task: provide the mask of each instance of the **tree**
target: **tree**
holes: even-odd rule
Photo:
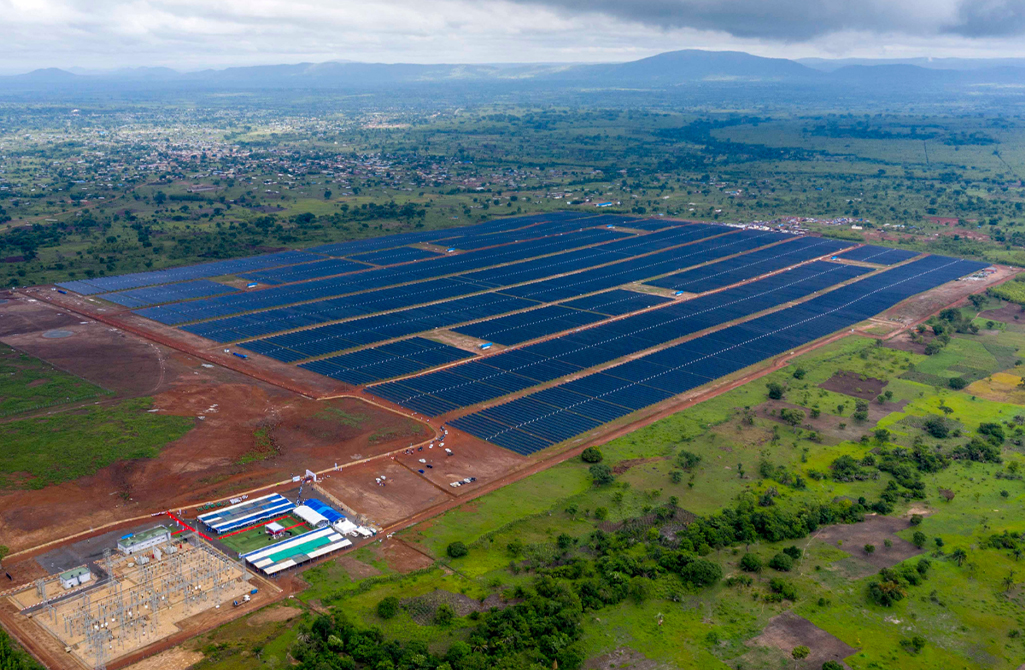
[[[798,367],[793,373],[793,377],[796,379],[801,380],[806,376],[806,371],[803,367]]]
[[[796,660],[800,660],[804,659],[808,657],[810,653],[809,647],[801,645],[793,648],[792,653],[792,657]]]
[[[780,418],[788,424],[795,427],[804,422],[805,414],[802,410],[789,408],[785,408],[780,411]]]
[[[876,547],[872,544],[865,544],[864,547],[864,551],[869,554],[871,554],[875,552]]]
[[[612,483],[615,479],[609,466],[600,463],[590,466],[589,471],[592,477],[593,483],[596,486],[603,486]]]
[[[446,550],[446,552],[450,558],[458,558],[466,556],[468,553],[468,548],[462,541],[456,541],[449,544]]]
[[[959,548],[952,552],[951,557],[959,567],[963,566],[968,557],[967,552],[963,548]]]
[[[447,603],[441,603],[435,611],[434,619],[434,623],[439,626],[446,626],[451,623],[455,616],[455,613],[452,607]]]
[[[927,536],[921,531],[915,531],[912,538],[912,543],[920,549],[924,547],[927,541]]]
[[[698,558],[691,561],[685,566],[681,572],[681,576],[688,582],[696,586],[707,586],[718,582],[722,577],[722,568],[717,564],[702,558]]]
[[[399,607],[399,601],[395,596],[390,596],[383,599],[378,603],[377,610],[378,615],[383,619],[392,619],[397,615]]]
[[[821,670],[844,670],[842,665],[836,661],[830,660],[823,663]]]
[[[776,382],[769,382],[766,386],[768,393],[768,397],[771,399],[779,400],[783,398],[784,394],[784,387],[780,384]]]
[[[789,555],[782,553],[778,553],[771,558],[768,564],[770,568],[778,571],[787,572],[791,570],[793,566],[793,560]]]
[[[959,377],[953,377],[948,380],[948,384],[951,389],[958,390],[964,389],[969,383],[962,377],[958,376]]]
[[[587,447],[581,454],[581,458],[583,462],[591,464],[600,463],[603,459],[603,454],[597,447]]]
[[[743,570],[749,572],[760,572],[763,567],[763,563],[759,557],[750,553],[746,553],[741,559],[738,566]]]

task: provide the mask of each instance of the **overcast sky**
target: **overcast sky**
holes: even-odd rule
[[[42,67],[115,68],[141,66],[167,66],[182,70],[239,65],[338,60],[433,63],[626,61],[670,50],[690,48],[743,50],[760,55],[788,57],[1025,57],[1025,0],[0,0],[0,73],[23,72]]]

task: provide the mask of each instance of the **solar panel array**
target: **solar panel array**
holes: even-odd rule
[[[669,305],[520,348],[507,351],[448,369],[371,387],[369,392],[430,417],[490,400],[627,356],[663,345],[690,334],[731,322],[812,294],[869,272],[867,268],[819,261],[717,293]]]
[[[370,266],[366,264],[343,259],[330,258],[312,262],[253,272],[244,273],[237,275],[248,280],[270,285],[274,285],[301,281],[359,271],[368,269]]]
[[[455,347],[421,338],[410,339],[303,364],[299,367],[351,384],[361,385],[417,372],[472,357],[474,354]]]
[[[607,315],[579,310],[557,305],[550,305],[538,309],[454,328],[455,332],[508,346],[608,319]]]
[[[316,260],[320,257],[305,251],[285,251],[275,253],[162,270],[67,282],[58,285],[82,295],[88,295],[154,285],[227,275],[231,275],[243,272]]]
[[[672,299],[656,295],[616,289],[567,302],[561,303],[565,307],[596,312],[612,316],[617,316],[672,302]]]
[[[842,254],[843,259],[859,261],[888,266],[902,262],[918,256],[921,252],[897,249],[871,245],[865,245]]]
[[[404,336],[478,319],[482,319],[533,306],[535,302],[499,293],[483,293],[448,301],[440,304],[417,307],[324,326],[317,328],[284,334],[243,344],[243,348],[286,362],[321,356]]]
[[[234,287],[207,280],[195,280],[191,281],[138,288],[104,295],[102,299],[130,308],[138,308],[163,303],[238,292]]]
[[[773,313],[647,355],[588,376],[453,420],[450,425],[525,456],[646,407],[687,391],[860,322],[916,294],[982,268],[986,264],[940,257],[929,257],[837,289],[799,305]]]
[[[415,261],[423,260],[431,258],[436,258],[442,254],[435,252],[413,247],[400,247],[398,248],[365,253],[351,256],[352,259],[377,265],[390,265]]]
[[[191,322],[225,317],[261,309],[268,309],[302,302],[319,300],[406,283],[420,282],[447,275],[470,271],[502,263],[508,263],[621,238],[626,234],[604,229],[593,229],[477,252],[447,256],[412,264],[373,269],[348,275],[274,287],[268,289],[145,309],[140,311],[140,315],[168,325],[178,325]]]
[[[827,255],[831,255],[851,246],[851,243],[819,238],[799,238],[785,244],[758,250],[710,265],[648,281],[649,285],[686,292],[697,293],[714,290],[785,268],[792,265]]]

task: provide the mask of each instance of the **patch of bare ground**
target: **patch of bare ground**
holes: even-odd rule
[[[867,377],[849,371],[839,371],[831,377],[818,387],[831,391],[867,400],[872,400],[882,392],[888,382],[877,378]]]
[[[665,457],[657,457],[653,458],[646,458],[626,459],[615,464],[612,469],[613,473],[619,475],[625,473],[635,466],[651,462],[666,460]]]
[[[403,541],[395,538],[387,538],[382,543],[374,545],[375,553],[386,562],[389,568],[403,574],[430,567],[435,563],[434,559]]]
[[[335,563],[344,570],[353,581],[359,581],[363,579],[379,575],[382,573],[374,566],[362,562],[349,555],[336,558]]]
[[[186,670],[204,658],[204,654],[198,651],[186,649],[180,646],[160,653],[129,666],[124,670]]]
[[[791,612],[785,612],[770,620],[759,636],[748,641],[747,645],[756,649],[730,662],[736,668],[793,668],[797,670],[819,670],[826,661],[834,661],[849,669],[843,659],[857,652],[857,648],[852,647],[805,619]],[[809,656],[801,660],[794,660],[791,655],[792,650],[799,646],[806,646],[810,651]],[[777,653],[763,654],[757,648],[763,648]],[[780,659],[773,664],[773,658]]]
[[[652,660],[635,650],[623,646],[615,650],[589,660],[583,666],[585,670],[614,670],[624,668],[632,670],[673,670],[674,666]]]
[[[428,625],[432,623],[437,609],[443,604],[449,605],[457,616],[461,617],[466,616],[473,612],[483,612],[495,608],[502,609],[511,605],[517,601],[505,601],[497,594],[491,594],[483,600],[477,600],[463,594],[458,594],[443,590],[436,590],[425,595],[400,601],[401,606],[407,610],[413,620],[421,625]]]
[[[997,309],[987,310],[980,313],[979,318],[985,320],[992,320],[1010,324],[1021,322],[1025,322],[1025,306],[1019,305],[1012,303],[1007,303]]]
[[[302,614],[303,610],[298,608],[285,606],[274,607],[266,608],[249,617],[246,622],[248,626],[255,627],[270,623],[288,621]]]
[[[900,411],[908,401],[890,402],[880,404],[874,401],[869,403],[868,420],[863,423],[854,422],[850,417],[842,417],[822,411],[818,417],[813,417],[807,408],[783,401],[769,400],[754,408],[756,416],[789,426],[779,417],[780,409],[797,409],[805,413],[805,419],[800,427],[816,431],[827,439],[840,441],[845,440],[858,441],[867,428],[890,413]],[[839,427],[844,423],[844,428]]]
[[[480,346],[488,341],[484,340],[445,329],[433,331],[426,335],[426,338],[439,342],[476,354],[482,354]],[[493,342],[491,347],[487,350],[488,354],[498,353],[507,347]]]
[[[819,530],[812,536],[817,540],[834,546],[866,566],[866,574],[895,565],[903,561],[923,553],[921,549],[894,534],[911,526],[908,518],[877,516],[868,516],[861,523],[830,525]],[[866,551],[866,545],[872,545],[875,549],[871,552]],[[892,546],[885,546],[888,539]]]
[[[981,293],[988,287],[1003,282],[1017,273],[1008,266],[993,265],[995,272],[982,281],[952,281],[909,300],[905,300],[877,317],[880,320],[891,320],[907,325],[918,323],[947,306],[967,300],[967,296],[973,293]]]
[[[912,340],[912,331],[906,330],[899,334],[885,341],[884,346],[891,349],[917,354],[924,355],[926,345],[932,337],[924,337],[922,342],[916,342]]]

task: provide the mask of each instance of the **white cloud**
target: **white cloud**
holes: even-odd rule
[[[1025,0],[661,0],[258,0],[0,0],[1,71],[11,72],[43,67],[109,68],[160,65],[183,69],[236,65],[335,60],[436,63],[471,62],[622,61],[680,48],[738,49],[769,56],[871,56],[968,55],[1024,56],[1025,48],[1016,37],[1024,31]]]

